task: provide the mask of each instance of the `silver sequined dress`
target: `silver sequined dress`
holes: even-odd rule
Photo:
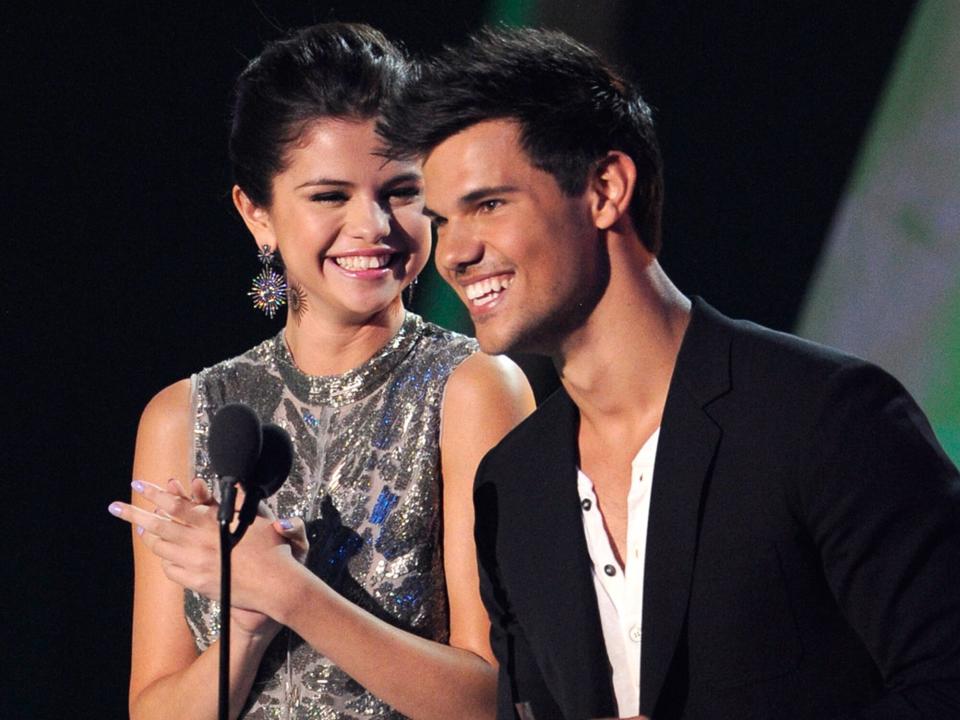
[[[290,432],[296,453],[290,478],[268,502],[279,517],[304,517],[311,545],[307,565],[343,596],[396,626],[442,643],[448,640],[448,614],[440,544],[441,514],[439,467],[440,407],[445,384],[452,370],[478,348],[474,340],[446,331],[408,312],[400,330],[388,344],[364,365],[339,376],[307,376],[295,367],[281,333],[236,358],[218,364],[192,376],[194,424],[194,473],[212,483],[214,476],[206,449],[210,418],[226,403],[242,402],[253,408],[264,422],[272,421]],[[283,630],[264,656],[243,717],[250,719],[403,718],[291,632]],[[185,591],[185,614],[200,652],[219,636],[219,605],[191,591]]]

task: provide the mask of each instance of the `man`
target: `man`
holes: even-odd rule
[[[919,410],[897,381],[870,364],[796,338],[722,316],[701,300],[684,298],[658,264],[662,175],[650,112],[634,89],[613,74],[596,54],[559,33],[531,30],[485,31],[433,61],[400,107],[389,110],[381,129],[393,155],[422,157],[427,209],[439,232],[436,256],[440,271],[470,309],[480,344],[486,352],[535,351],[552,357],[563,387],[484,458],[475,482],[476,530],[482,587],[500,670],[498,717],[585,718],[642,714],[654,718],[960,718],[960,585],[952,577],[960,562],[960,480]]]

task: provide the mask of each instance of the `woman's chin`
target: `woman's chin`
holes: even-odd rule
[[[389,322],[391,318],[401,317],[403,305],[398,285],[397,292],[387,297],[378,298],[372,297],[360,299],[354,298],[352,302],[344,303],[339,314],[346,324],[353,326],[366,324],[381,326]]]

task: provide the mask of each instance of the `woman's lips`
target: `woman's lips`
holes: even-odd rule
[[[382,277],[388,274],[396,267],[403,262],[404,254],[396,252],[382,252],[378,253],[363,253],[335,256],[329,256],[325,259],[334,264],[341,272],[350,277],[362,279],[373,279]]]

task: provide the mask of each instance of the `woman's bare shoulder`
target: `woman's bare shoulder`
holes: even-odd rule
[[[181,451],[188,438],[191,425],[191,384],[189,378],[175,382],[159,391],[146,405],[141,415],[137,436],[137,455],[142,457],[145,452],[151,454],[175,448]]]
[[[532,409],[533,397],[528,381],[520,368],[506,356],[493,356],[480,352],[476,352],[462,362],[452,373],[447,384],[446,393],[448,400],[456,404],[473,405],[479,403],[483,405],[496,405],[504,402],[525,414]]]

